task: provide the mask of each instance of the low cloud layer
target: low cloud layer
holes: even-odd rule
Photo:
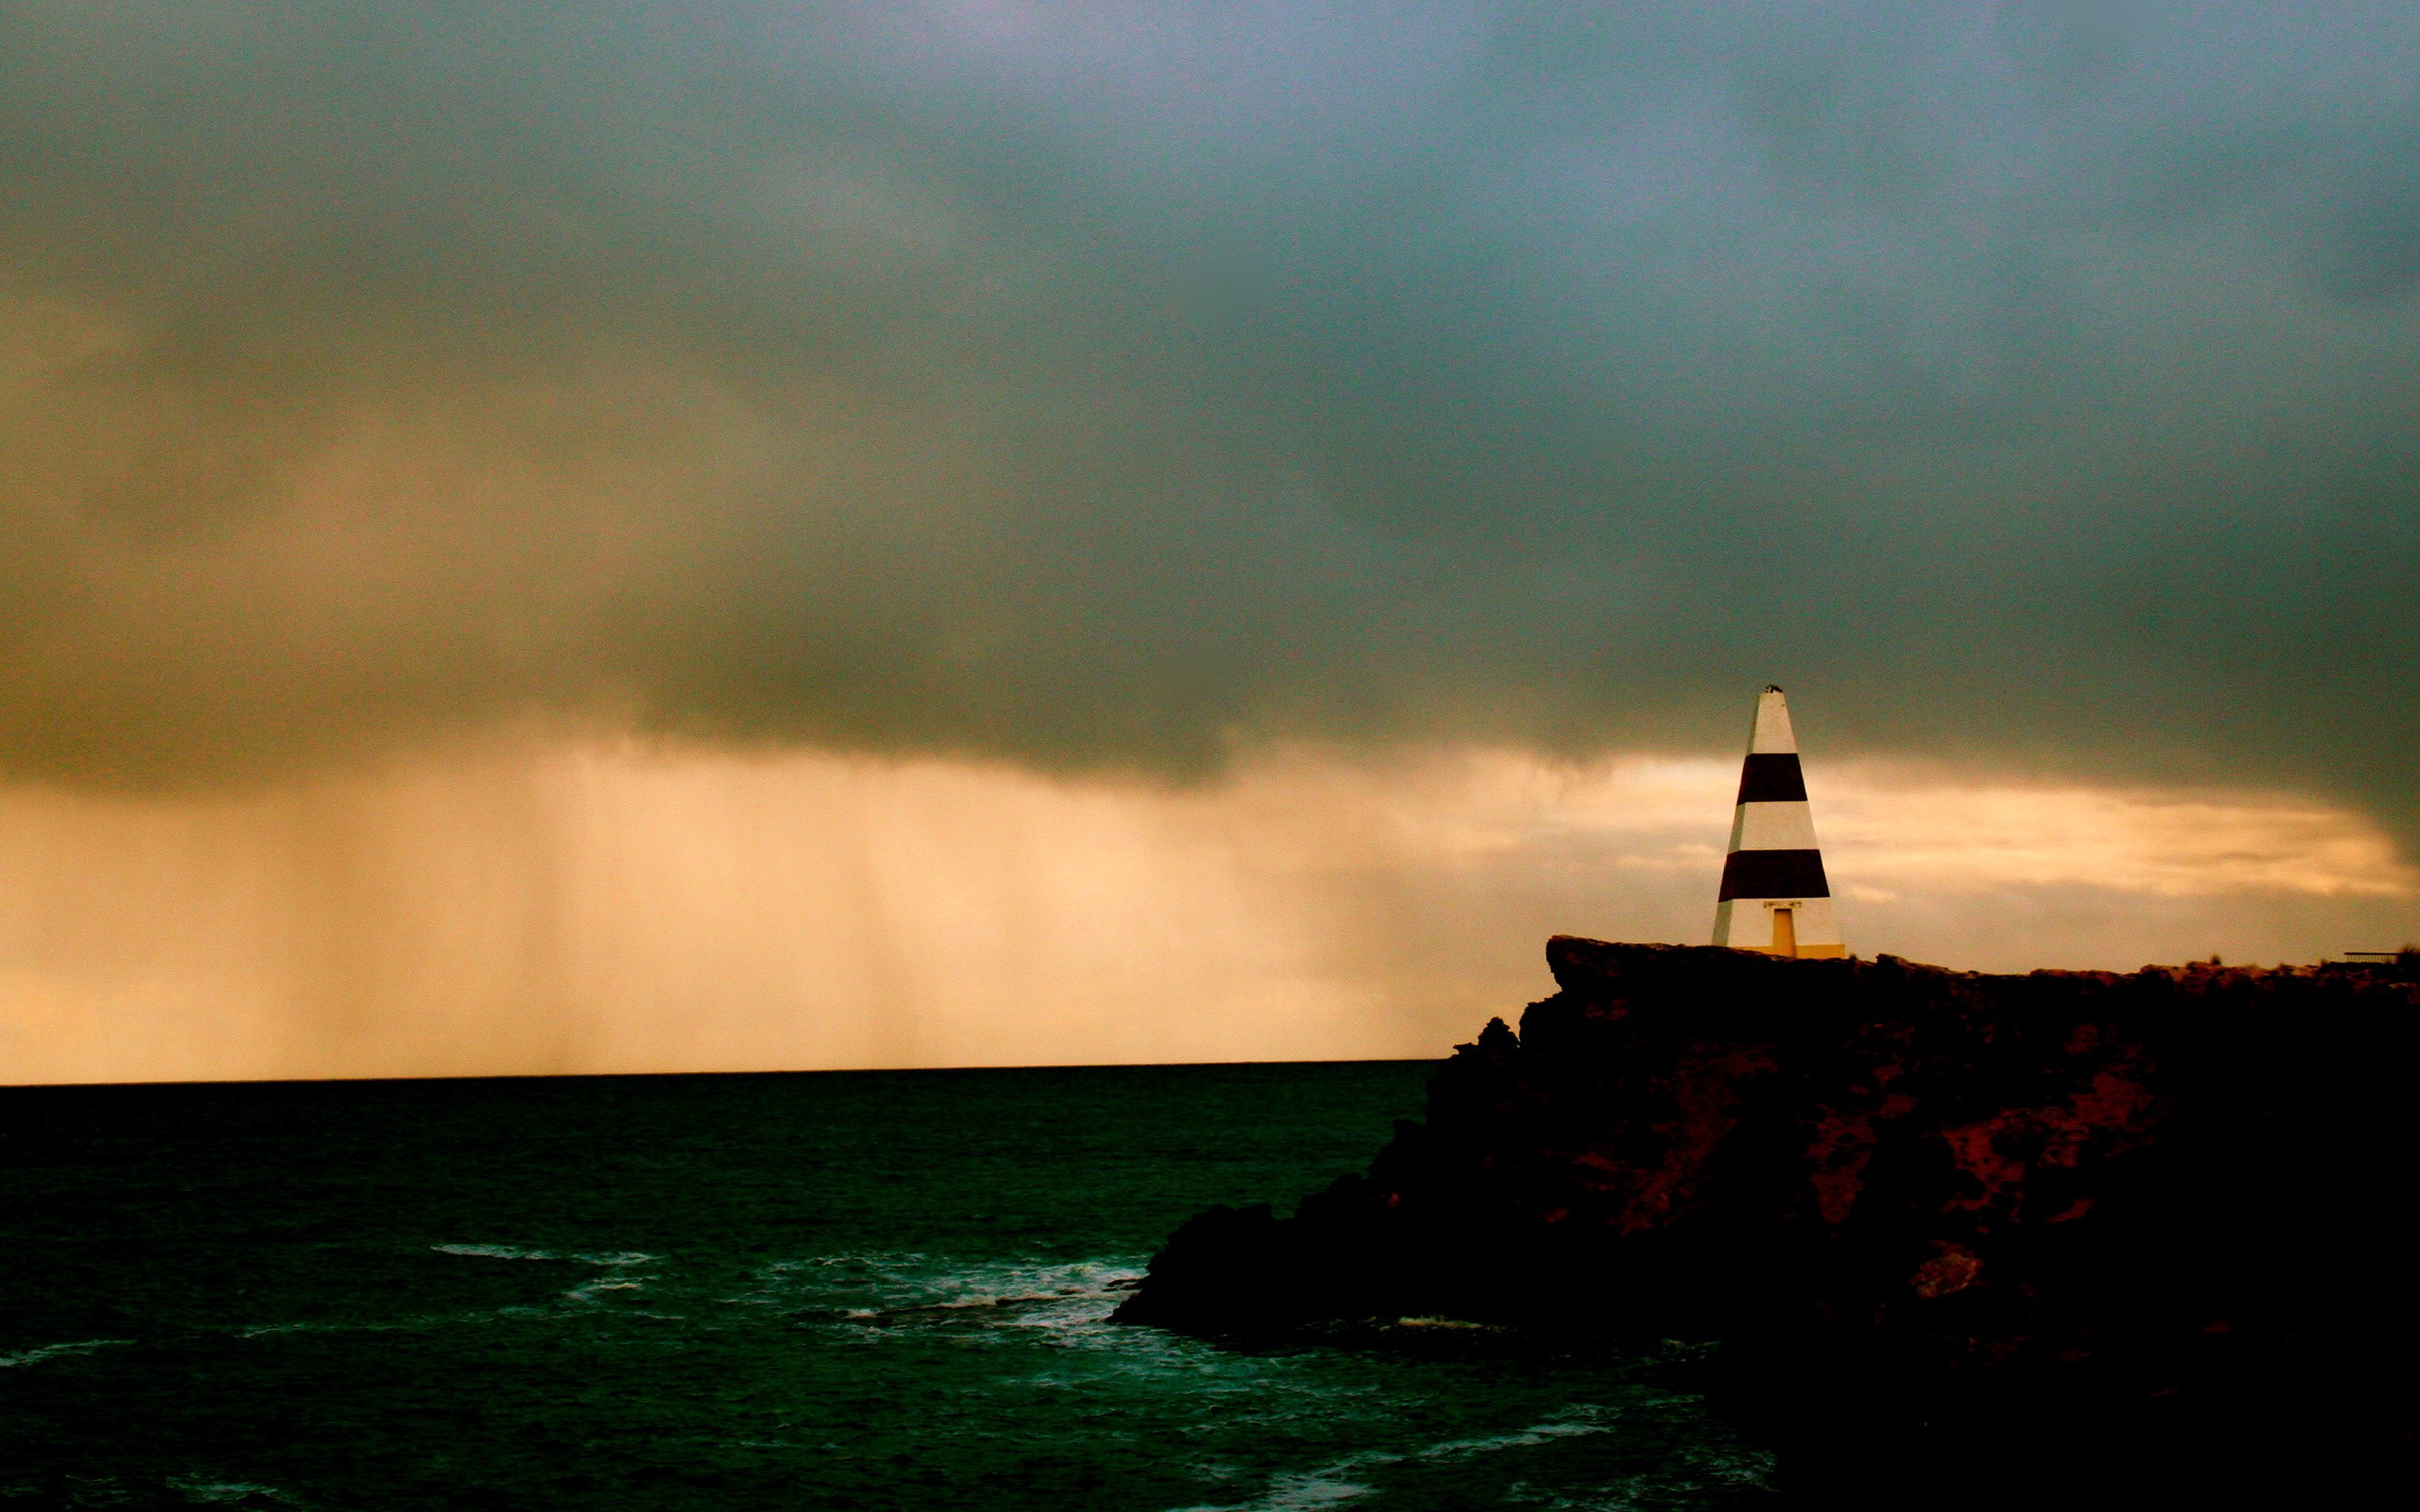
[[[1940,756],[2116,782],[2234,782],[2333,795],[2414,837],[2420,641],[2420,19],[2408,5],[1945,5],[1230,7],[871,6],[31,5],[0,0],[0,765],[19,779],[192,788],[346,763],[502,722],[1186,775],[1270,740],[1486,741],[1562,753],[1729,747],[1757,683],[1790,684],[1831,750]]]

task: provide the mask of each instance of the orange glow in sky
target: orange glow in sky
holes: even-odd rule
[[[116,799],[17,788],[0,799],[0,1079],[11,1082],[1430,1057],[1550,989],[1539,951],[1549,932],[1703,943],[1730,813],[1736,757],[1626,757],[1569,767],[1510,750],[1449,747],[1375,760],[1308,746],[1267,750],[1208,785],[1052,780],[1001,765],[562,744],[493,747],[234,797]],[[2369,819],[2290,795],[2040,784],[1812,757],[1814,809],[1851,948],[1982,969],[2137,965],[2149,958],[2303,959],[2401,939],[2420,882]]]

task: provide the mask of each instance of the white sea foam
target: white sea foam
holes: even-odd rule
[[[584,1305],[599,1304],[609,1293],[643,1291],[653,1277],[628,1274],[631,1267],[656,1263],[665,1257],[645,1251],[628,1250],[598,1253],[551,1250],[498,1244],[443,1244],[428,1246],[436,1252],[471,1258],[520,1261],[560,1262],[598,1267],[608,1274],[565,1290],[560,1296],[565,1301]],[[507,1308],[493,1315],[527,1315],[529,1309]],[[649,1314],[645,1315],[678,1319],[678,1314]]]
[[[1464,1440],[1449,1441],[1429,1447],[1409,1457],[1428,1461],[1448,1460],[1513,1448],[1529,1447],[1557,1439],[1599,1434],[1609,1430],[1601,1418],[1611,1416],[1591,1405],[1575,1406],[1564,1416],[1509,1434]]]
[[[773,1263],[758,1273],[758,1287],[722,1300],[730,1305],[780,1306],[821,1300],[841,1320],[895,1327],[919,1321],[958,1326],[973,1321],[1004,1328],[1069,1332],[1102,1327],[1123,1294],[1119,1285],[1141,1274],[1138,1261],[1118,1259],[1074,1262],[1004,1261],[955,1267],[918,1252],[856,1252]]]
[[[327,1323],[308,1322],[254,1325],[236,1330],[236,1336],[247,1339],[285,1334],[412,1332],[430,1326],[434,1320],[407,1320],[404,1321]]]
[[[584,1304],[598,1302],[600,1293],[642,1290],[651,1277],[628,1275],[627,1268],[662,1258],[640,1250],[599,1254],[559,1252],[504,1245],[448,1244],[428,1246],[434,1252],[477,1259],[558,1262],[597,1266],[608,1274],[561,1293],[562,1299]],[[251,1338],[283,1334],[422,1332],[451,1326],[476,1324],[506,1317],[525,1318],[544,1316],[550,1309],[506,1305],[500,1308],[451,1314],[426,1314],[372,1321],[311,1321],[260,1324],[235,1330],[237,1337]]]
[[[1248,1506],[1271,1512],[1288,1512],[1340,1505],[1372,1494],[1375,1488],[1344,1477],[1342,1466],[1302,1474],[1276,1477],[1267,1494]],[[1391,1462],[1383,1455],[1366,1463],[1380,1464]]]
[[[48,1359],[87,1353],[109,1347],[132,1344],[132,1340],[105,1338],[63,1343],[41,1347],[12,1354],[0,1354],[0,1367],[11,1367],[34,1365]]]
[[[1508,1434],[1445,1441],[1399,1453],[1373,1451],[1350,1455],[1309,1470],[1287,1472],[1272,1477],[1263,1493],[1250,1502],[1186,1507],[1179,1512],[1307,1512],[1312,1509],[1340,1506],[1371,1495],[1377,1489],[1357,1477],[1386,1466],[1446,1462],[1609,1431],[1604,1419],[1612,1415],[1591,1404],[1577,1404],[1558,1417]]]
[[[518,1261],[564,1262],[617,1268],[650,1263],[663,1258],[647,1252],[626,1251],[602,1254],[551,1251],[492,1244],[441,1244],[429,1246],[433,1251],[458,1256]]]
[[[1376,1488],[1353,1478],[1358,1472],[1401,1462],[1405,1456],[1371,1452],[1349,1456],[1310,1470],[1281,1473],[1272,1477],[1263,1494],[1247,1503],[1206,1504],[1180,1509],[1177,1512],[1292,1512],[1342,1505],[1373,1493]]]
[[[470,1244],[442,1244],[429,1246],[436,1252],[468,1257],[527,1261],[551,1261],[565,1258],[547,1251],[526,1249],[509,1246]]]
[[[294,1499],[275,1487],[243,1481],[214,1481],[196,1476],[170,1479],[168,1485],[191,1502],[209,1503],[241,1502],[258,1496],[280,1503],[292,1503]]]
[[[561,1294],[567,1299],[581,1302],[597,1302],[603,1294],[616,1292],[636,1292],[644,1290],[643,1279],[637,1280],[599,1280],[584,1283]]]

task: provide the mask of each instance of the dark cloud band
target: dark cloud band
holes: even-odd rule
[[[2399,5],[2234,9],[2045,3],[1889,8],[982,8],[587,7],[579,14],[406,4],[0,9],[0,762],[16,774],[136,783],[220,781],[537,713],[703,735],[1193,772],[1262,735],[1720,747],[1739,691],[1777,677],[1824,707],[1828,746],[2335,789],[2410,827],[2420,570],[2420,19]]]

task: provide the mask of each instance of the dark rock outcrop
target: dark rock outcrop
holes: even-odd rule
[[[2063,1501],[2158,1506],[2266,1486],[2287,1504],[2330,1504],[2410,1458],[2412,1268],[2403,1240],[2414,1166],[2412,1076],[2420,984],[2410,970],[2217,968],[1976,976],[1897,961],[1790,961],[1718,949],[1626,945],[1557,937],[1547,951],[1560,992],[1528,1009],[1518,1037],[1496,1021],[1437,1073],[1425,1124],[1402,1124],[1370,1170],[1306,1200],[1293,1218],[1216,1208],[1178,1230],[1120,1318],[1226,1335],[1426,1314],[1499,1323],[1536,1336],[1720,1340],[1707,1381],[1715,1404],[1779,1452],[1785,1494],[1804,1501],[1931,1506]]]

